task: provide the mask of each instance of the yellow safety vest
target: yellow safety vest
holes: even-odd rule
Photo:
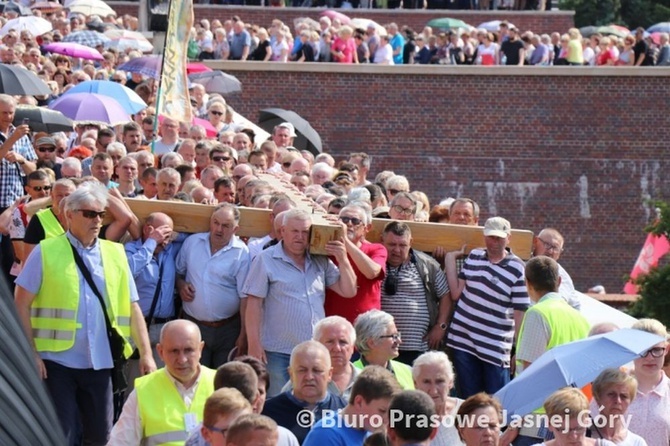
[[[50,238],[55,237],[61,235],[65,232],[58,219],[50,209],[45,209],[36,213],[36,216],[39,220],[44,230],[45,238]]]
[[[394,360],[390,360],[390,369],[403,390],[414,390],[414,385],[411,367],[403,363]],[[359,359],[353,363],[354,367],[363,370],[365,366],[362,361],[362,359]]]
[[[164,445],[169,446],[182,446],[190,433],[186,431],[185,420],[185,414],[192,413],[198,422],[202,422],[205,403],[207,399],[214,391],[214,378],[216,371],[201,365],[199,381],[190,408],[186,406],[177,389],[164,368],[135,380],[135,388],[139,413],[142,426],[142,444],[146,446]]]
[[[80,278],[68,237],[64,234],[59,236],[46,239],[40,243],[43,273],[42,284],[31,308],[31,320],[34,338],[37,351],[60,352],[74,347],[75,333],[78,327],[77,320],[77,313],[79,306],[80,292],[79,288]],[[128,264],[123,245],[105,240],[99,240],[107,295],[107,311],[113,327],[126,339],[124,351],[126,358],[130,356],[133,350],[129,342],[130,332],[131,300],[130,302]],[[99,327],[103,336],[105,332],[104,327]]]

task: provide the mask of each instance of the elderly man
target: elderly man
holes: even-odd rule
[[[276,146],[280,151],[285,148],[293,146],[294,140],[297,135],[296,135],[294,126],[290,123],[284,122],[274,127],[273,132],[271,137]]]
[[[33,250],[16,282],[15,300],[19,316],[30,344],[34,349],[37,368],[51,395],[64,433],[70,445],[78,444],[80,432],[85,444],[103,445],[107,443],[112,425],[112,385],[113,351],[122,348],[124,352],[114,351],[127,357],[133,352],[128,340],[131,335],[140,352],[140,373],[151,373],[156,367],[153,358],[134,283],[122,246],[98,238],[104,216],[108,193],[103,186],[95,183],[88,183],[71,194],[64,203],[64,209],[70,228],[66,234],[44,240]],[[123,344],[117,344],[111,340],[115,337]],[[114,331],[115,335],[103,335]]]
[[[159,156],[169,152],[174,152],[179,143],[179,122],[171,118],[164,117],[159,126],[159,131],[160,137],[153,142],[153,153]]]
[[[60,171],[60,163],[58,163],[56,153],[56,145],[55,140],[51,137],[41,137],[36,141],[35,148],[38,160],[37,158],[36,168],[41,168],[45,167],[53,170],[57,178],[61,178]]]
[[[533,248],[533,255],[538,256],[542,255],[547,256],[558,262],[563,251],[564,239],[558,230],[551,228],[544,228],[534,239]],[[569,274],[560,264],[557,264],[561,280],[558,291],[571,306],[577,310],[581,308],[581,302],[574,287],[573,282]]]
[[[238,19],[233,25],[233,32],[231,37],[229,40],[230,46],[229,60],[246,60],[249,55],[251,44],[251,38],[249,33],[245,28],[245,23]]]
[[[452,307],[452,302],[446,277],[438,262],[428,255],[411,247],[412,241],[411,230],[405,223],[393,221],[387,224],[382,232],[382,241],[388,252],[387,271],[381,290],[381,309],[394,317],[397,326],[403,337],[398,360],[409,365],[422,353],[430,349],[438,349],[443,341]]]
[[[181,183],[181,177],[178,171],[172,168],[164,168],[159,171],[156,180],[156,185],[157,191],[156,198],[159,200],[167,200],[165,201],[173,200],[179,190]]]
[[[478,226],[480,209],[478,204],[473,200],[466,198],[458,198],[454,200],[450,206],[449,215],[449,224],[456,224],[474,226]]]
[[[312,337],[315,324],[325,317],[324,304],[326,287],[345,297],[353,297],[356,293],[356,276],[347,256],[344,242],[340,240],[329,241],[326,246],[327,253],[335,257],[339,265],[339,269],[328,257],[309,254],[309,233],[312,222],[309,214],[303,210],[293,209],[286,213],[283,220],[282,241],[260,253],[254,260],[243,290],[247,296],[246,329],[249,346],[249,354],[260,359],[267,358],[271,387],[267,394],[272,396],[277,395],[288,378],[286,371],[288,366],[290,352],[295,345]]]
[[[318,342],[310,340],[298,344],[291,352],[290,359],[289,372],[293,390],[281,393],[267,402],[263,410],[262,414],[270,417],[279,425],[289,429],[298,439],[302,443],[310,430],[310,426],[303,423],[298,415],[305,410],[311,411],[313,417],[311,421],[315,422],[321,419],[324,410],[335,411],[344,407],[346,403],[341,397],[334,395],[328,391],[328,383],[331,379],[332,369],[329,353],[325,346]]]
[[[341,209],[339,216],[339,221],[346,225],[347,231],[345,242],[348,257],[356,275],[358,288],[355,296],[351,299],[344,298],[333,291],[327,290],[326,294],[325,311],[326,315],[341,315],[351,323],[355,321],[357,316],[371,309],[381,309],[380,295],[381,285],[385,275],[387,256],[387,249],[381,244],[368,242],[365,237],[371,228],[372,218],[370,206],[364,202],[354,202]]]
[[[329,415],[329,420],[322,419],[314,425],[304,441],[303,446],[320,446],[340,444],[350,445],[361,444],[370,433],[379,429],[379,420],[384,425],[388,425],[388,409],[391,399],[402,390],[393,374],[379,366],[368,366],[360,373],[353,387],[347,406],[338,414]]]
[[[254,146],[253,142],[247,133],[243,132],[239,132],[234,135],[233,141],[233,148],[239,152],[245,151],[250,151]]]
[[[62,178],[80,178],[82,175],[82,168],[81,161],[73,157],[69,157],[64,159],[61,165],[60,173]]]
[[[510,380],[511,350],[517,339],[518,333],[524,314],[530,303],[524,280],[524,263],[508,249],[511,230],[510,222],[501,217],[492,217],[486,221],[484,228],[485,249],[473,249],[467,257],[461,271],[457,274],[456,259],[463,256],[463,251],[447,253],[445,260],[446,273],[456,304],[456,308],[447,338],[447,344],[452,350],[457,379],[456,388],[459,397],[465,398],[483,391],[492,394],[504,386]]]
[[[417,211],[418,203],[415,197],[411,194],[407,192],[399,192],[394,195],[389,204],[389,215],[393,220],[415,221]]]
[[[196,429],[202,418],[206,400],[213,393],[215,371],[199,363],[203,347],[200,332],[194,323],[184,320],[176,320],[167,323],[161,331],[157,350],[166,367],[136,380],[135,388],[126,401],[121,415],[112,432],[109,444],[117,446],[136,446],[141,444],[183,444],[190,433]]]
[[[240,213],[236,207],[229,203],[221,203],[215,210],[210,219],[210,232],[193,234],[185,241],[177,259],[177,287],[183,303],[184,317],[196,323],[201,330],[205,344],[202,360],[203,365],[216,367],[226,362],[230,351],[236,346],[244,350],[246,334],[242,328],[240,315],[244,316],[246,301],[239,301],[244,295],[242,287],[246,279],[250,261],[248,248],[235,234],[239,228]]]
[[[296,208],[296,203],[287,196],[283,194],[275,194],[271,197],[269,205],[272,210],[269,216],[270,224],[270,233],[264,237],[257,238],[253,237],[249,239],[247,244],[249,249],[252,260],[263,250],[278,243],[280,234],[278,234],[276,222],[276,218],[283,212]]]

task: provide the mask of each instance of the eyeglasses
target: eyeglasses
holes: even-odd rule
[[[556,245],[554,245],[540,238],[538,238],[543,245],[546,251],[560,252],[564,252],[562,248]]]
[[[342,216],[338,218],[340,219],[339,220],[346,224],[352,223],[353,226],[357,226],[361,224],[362,220],[358,218],[352,217]]]
[[[216,156],[212,157],[212,160],[216,162],[220,162],[222,161],[227,162],[231,160],[233,158],[222,156]]]
[[[380,339],[389,338],[391,338],[394,342],[398,342],[401,341],[401,333],[399,332],[397,333],[396,333],[388,335],[379,336]]]
[[[52,153],[56,151],[56,148],[54,147],[39,147],[36,149],[40,152],[47,152]]]
[[[219,428],[212,426],[207,426],[205,425],[206,428],[211,431],[221,433],[225,438],[227,431],[230,429],[228,428]]]
[[[405,208],[399,205],[394,205],[392,208],[397,212],[401,214],[408,215],[410,215],[414,213],[414,209],[412,208]]]
[[[665,347],[655,347],[648,350],[639,356],[643,358],[647,357],[650,353],[653,358],[659,358],[664,356],[665,352]]]
[[[48,191],[52,189],[52,187],[51,185],[47,185],[45,186],[28,186],[30,187],[37,192],[46,191]]]
[[[106,215],[106,211],[100,211],[100,212],[92,210],[81,209],[77,209],[76,212],[81,212],[84,217],[88,219],[96,219],[94,218],[99,217],[102,219],[104,219]]]
[[[223,112],[212,110],[210,110],[210,114],[211,113],[218,116],[222,116],[223,114]]]

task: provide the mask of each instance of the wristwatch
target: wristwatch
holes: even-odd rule
[[[442,323],[438,326],[444,331],[446,331],[447,327],[447,324],[446,323]]]

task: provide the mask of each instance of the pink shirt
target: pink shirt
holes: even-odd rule
[[[342,58],[338,58],[337,56],[333,56],[335,62],[344,63],[353,63],[353,56],[356,50],[355,42],[353,38],[350,38],[346,40],[341,39],[340,37],[336,37],[331,47],[333,51],[340,52],[344,53]]]
[[[663,373],[663,377],[658,385],[652,390],[646,394],[642,394],[638,389],[637,395],[628,408],[627,414],[631,416],[630,421],[629,430],[645,439],[649,446],[668,446],[670,443],[670,379]]]

